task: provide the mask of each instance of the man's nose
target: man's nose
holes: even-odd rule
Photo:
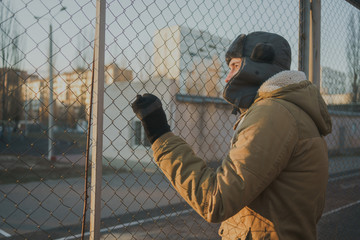
[[[229,73],[226,78],[225,81],[225,83],[228,83],[231,78],[232,78],[233,74],[234,73],[230,72]]]

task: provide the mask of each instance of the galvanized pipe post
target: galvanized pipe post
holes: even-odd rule
[[[300,0],[300,15],[299,13],[300,21],[299,44],[299,70],[304,71],[307,76],[309,81],[313,82],[320,90],[320,74],[321,70],[320,63],[320,48],[321,26],[321,0]]]
[[[93,110],[92,141],[91,171],[91,190],[90,213],[90,240],[100,239],[101,202],[102,165],[103,129],[104,98],[104,69],[105,35],[105,18],[106,0],[96,0],[96,24],[94,48],[94,77]]]

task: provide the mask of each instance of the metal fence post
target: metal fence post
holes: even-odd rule
[[[105,40],[105,14],[106,0],[96,0],[96,25],[94,49],[95,53],[94,58],[94,87],[93,106],[92,147],[91,182],[91,191],[90,214],[90,239],[99,239],[100,237],[101,204],[101,193],[102,171],[102,154],[103,136],[102,138],[103,130],[103,116],[104,94],[104,62]]]
[[[299,70],[304,71],[308,78],[308,80],[315,84],[320,89],[320,42],[321,30],[320,26],[321,22],[321,0],[300,0],[300,15],[300,33],[299,40],[300,38],[299,57]]]

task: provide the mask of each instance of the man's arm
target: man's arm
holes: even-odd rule
[[[205,161],[197,157],[189,145],[179,137],[170,132],[163,135],[154,142],[153,147],[155,160],[166,176],[181,195],[204,219],[210,222],[221,222],[236,214],[240,210],[251,202],[275,179],[286,165],[297,139],[297,130],[295,121],[290,113],[280,104],[268,100],[257,103],[250,109],[240,127],[235,143],[219,168],[215,171],[206,166]]]

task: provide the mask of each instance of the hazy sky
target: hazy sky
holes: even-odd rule
[[[232,0],[221,1],[209,0],[175,0],[120,0],[107,0],[106,25],[106,61],[110,62],[114,59],[119,63],[127,65],[139,72],[142,66],[141,62],[148,61],[148,55],[153,52],[152,37],[156,30],[167,26],[182,25],[192,28],[208,31],[213,34],[233,40],[238,34],[261,30],[275,32],[283,36],[290,42],[293,54],[292,69],[297,69],[298,47],[298,1],[290,0],[285,1],[281,0],[266,1],[254,0],[238,1]],[[70,71],[79,60],[77,48],[85,49],[90,46],[93,39],[95,24],[95,1],[83,0],[23,0],[7,1],[3,0],[2,4],[10,2],[19,24],[19,31],[23,37],[23,44],[21,48],[25,56],[22,66],[29,71],[47,76],[48,68],[49,42],[48,37],[50,20],[53,27],[54,48],[53,52],[57,71]],[[347,19],[352,8],[344,0],[322,1],[322,64],[334,68],[345,69],[345,42]],[[92,53],[90,49],[82,51],[89,64],[91,61]],[[62,6],[66,7],[65,11],[59,12]],[[41,17],[39,21],[34,16]]]

